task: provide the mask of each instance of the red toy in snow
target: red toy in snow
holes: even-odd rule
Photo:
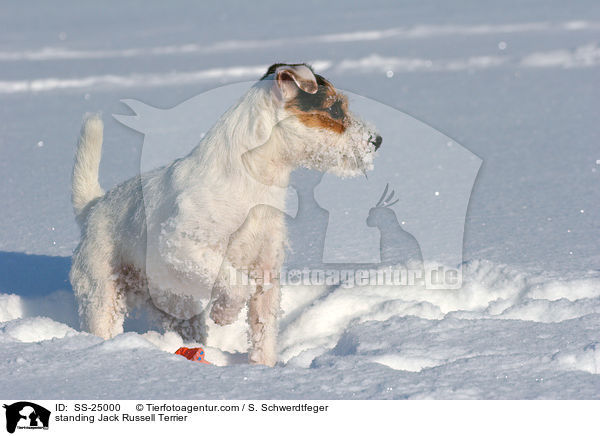
[[[174,353],[182,356],[189,360],[196,361],[208,364],[211,363],[205,360],[205,351],[201,348],[193,348],[181,347]]]

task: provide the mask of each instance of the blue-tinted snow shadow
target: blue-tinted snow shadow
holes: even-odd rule
[[[72,291],[68,276],[71,263],[70,257],[58,257],[39,255],[33,255],[11,252],[0,252],[0,291],[4,293],[13,293],[25,297],[33,297],[47,295],[58,290],[65,290]]]
[[[43,316],[68,325],[73,328],[79,330],[80,326],[77,310],[77,305],[69,279],[69,272],[71,264],[71,257],[59,257],[39,255],[30,255],[21,253],[0,251],[0,294],[15,294],[21,297],[21,306],[20,317],[27,317]],[[126,319],[124,325],[125,331],[132,331],[143,334],[149,330],[158,328],[143,310],[136,309]]]
[[[43,316],[51,318],[56,321],[64,323],[74,328],[79,327],[76,305],[72,289],[68,277],[71,261],[70,257],[58,257],[39,255],[33,255],[11,252],[0,252],[0,294],[15,294],[21,297],[23,317]]]

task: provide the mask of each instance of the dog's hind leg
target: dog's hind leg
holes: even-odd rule
[[[262,285],[258,285],[256,291],[252,296],[249,303],[248,319],[250,330],[250,337],[251,347],[249,353],[249,362],[255,364],[261,364],[269,366],[275,366],[277,359],[277,341],[278,325],[277,321],[280,304],[280,287],[278,281],[273,280],[270,287],[265,289]]]
[[[73,255],[70,278],[78,303],[80,320],[82,329],[102,338],[107,339],[123,332],[123,323],[126,310],[126,302],[122,292],[116,286],[114,270],[110,263],[111,253],[102,253],[102,245],[93,243],[93,238],[84,240]]]

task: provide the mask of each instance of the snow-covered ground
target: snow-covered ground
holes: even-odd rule
[[[600,8],[596,2],[460,2],[460,7],[446,2],[371,1],[350,8],[345,2],[214,2],[201,6],[193,2],[116,2],[102,10],[72,0],[49,3],[38,1],[27,7],[5,4],[0,15],[0,294],[0,390],[5,398],[474,398],[600,398],[600,166],[600,86]],[[68,281],[69,257],[79,238],[70,203],[70,174],[75,144],[83,113],[102,111],[106,125],[100,180],[105,189],[139,172],[143,138],[109,116],[129,112],[119,100],[133,98],[164,109],[219,85],[259,78],[270,63],[281,61],[311,61],[334,85],[392,106],[438,129],[483,159],[470,202],[464,235],[464,286],[458,291],[437,291],[420,288],[289,286],[283,288],[283,317],[280,328],[280,362],[274,369],[246,365],[244,321],[223,329],[212,324],[206,351],[213,366],[192,363],[172,354],[183,342],[175,333],[150,331],[143,317],[126,322],[126,333],[106,342],[79,330],[73,294]]]

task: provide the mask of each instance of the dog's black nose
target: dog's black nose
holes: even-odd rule
[[[377,150],[381,145],[382,141],[382,137],[379,135],[377,135],[374,142],[375,150]]]

